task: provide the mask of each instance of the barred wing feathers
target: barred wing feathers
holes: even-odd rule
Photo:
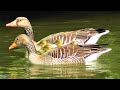
[[[73,63],[77,63],[84,62],[85,58],[92,54],[100,51],[101,49],[100,50],[101,47],[93,45],[86,46],[72,45],[66,45],[68,46],[58,47],[60,48],[55,48],[51,51],[46,54],[50,56],[54,59],[52,60],[58,60],[58,63],[68,63],[66,64],[70,63],[68,64]]]

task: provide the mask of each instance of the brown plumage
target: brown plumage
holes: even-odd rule
[[[55,44],[56,40],[61,40],[62,42],[62,46],[69,44],[74,41],[75,42],[77,42],[75,43],[79,45],[84,44],[95,44],[101,36],[106,34],[109,33],[109,30],[103,29],[98,29],[90,28],[80,29],[72,31],[61,32],[53,34],[50,35],[44,38],[37,42],[35,42],[32,28],[30,21],[25,17],[17,17],[15,20],[10,23],[6,24],[7,27],[23,27],[25,31],[25,33],[28,37],[32,39],[35,46],[37,50],[40,50],[41,49],[40,45],[39,45],[42,40],[48,41],[46,42],[50,44],[54,47],[53,48],[57,46]]]
[[[47,65],[62,64],[68,64],[88,62],[86,61],[89,56],[90,58],[90,56],[95,54],[96,55],[100,55],[107,52],[111,50],[112,49],[104,48],[103,48],[99,45],[83,45],[85,46],[79,45],[73,45],[69,44],[64,46],[58,47],[55,48],[50,50],[42,55],[38,55],[36,52],[36,49],[32,41],[29,37],[24,34],[20,34],[22,35],[17,36],[13,43],[9,48],[10,49],[14,48],[21,45],[24,45],[27,49],[29,53],[28,57],[29,61],[33,64],[42,64]]]

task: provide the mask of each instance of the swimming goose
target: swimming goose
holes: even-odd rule
[[[17,17],[15,20],[5,25],[8,27],[23,27],[25,31],[25,34],[32,40],[35,45],[36,49],[39,50],[41,49],[40,42],[44,40],[45,41],[48,43],[49,43],[53,46],[51,47],[57,47],[56,43],[54,42],[59,42],[58,44],[59,45],[63,46],[68,44],[72,42],[74,42],[78,44],[78,45],[85,44],[95,44],[101,36],[106,34],[109,33],[109,30],[103,29],[99,29],[89,28],[81,29],[73,31],[71,31],[61,32],[49,35],[46,37],[37,42],[34,39],[34,37],[32,27],[30,21],[25,17]],[[61,40],[60,43],[59,40],[60,40]]]
[[[32,41],[28,36],[24,34],[21,34],[17,36],[14,41],[9,48],[10,49],[12,49],[18,46],[21,46],[22,45],[26,47],[29,53],[29,58],[28,56],[29,61],[33,64],[36,64],[41,65],[39,64],[48,65],[63,64],[71,64],[76,63],[87,62],[85,61],[89,59],[88,58],[90,59],[90,56],[94,54],[96,54],[100,55],[107,52],[111,50],[112,49],[104,48],[100,47],[102,46],[96,45],[83,45],[85,46],[79,45],[72,45],[70,44],[65,46],[57,47],[41,55],[39,55],[36,53],[36,49]]]

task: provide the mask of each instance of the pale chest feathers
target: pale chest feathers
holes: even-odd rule
[[[45,55],[41,55],[33,54],[29,54],[29,59],[32,64],[36,64],[47,65],[51,65],[52,64],[52,60],[53,58],[49,56]]]

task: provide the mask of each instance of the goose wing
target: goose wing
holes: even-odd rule
[[[37,42],[38,46],[42,40],[46,40],[48,42],[46,43],[51,43],[51,44],[55,43],[56,40],[61,40],[62,42],[62,46],[66,45],[74,41],[78,42],[78,44],[83,44],[91,38],[90,33],[86,31],[88,31],[88,30],[92,28],[87,29],[89,28],[84,28],[86,29],[75,30],[77,31],[71,31],[63,32],[52,34],[44,38]]]
[[[92,54],[100,51],[101,49],[100,50],[101,47],[100,46],[92,45],[85,46],[75,45],[65,45],[67,46],[58,47],[60,48],[55,48],[47,53],[47,55],[51,56],[51,57],[55,59],[53,60],[58,60],[58,62],[63,63],[75,63],[84,62],[85,58]]]

